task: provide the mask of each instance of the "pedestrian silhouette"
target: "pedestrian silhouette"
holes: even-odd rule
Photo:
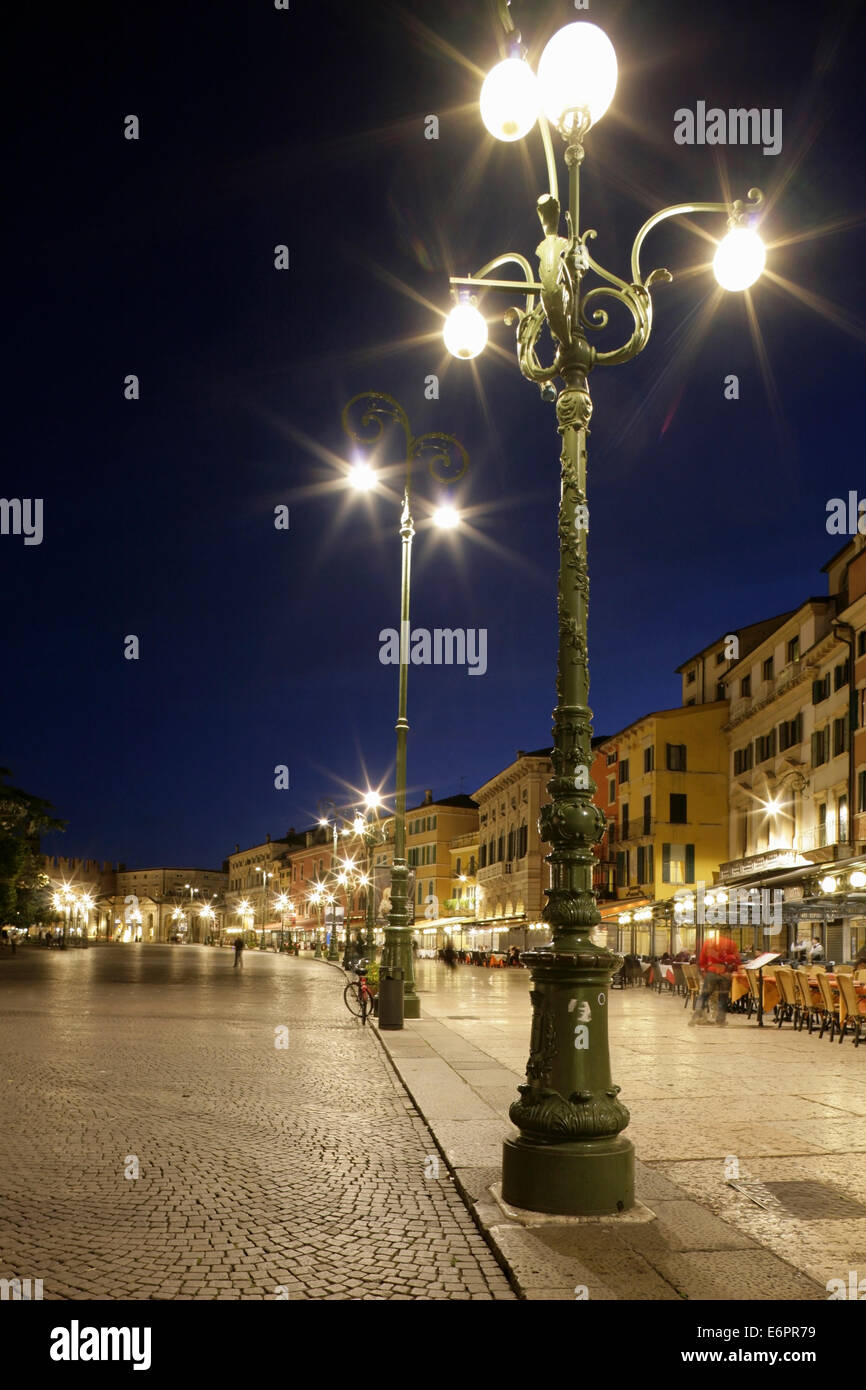
[[[244,942],[240,936],[236,938],[234,945],[235,956],[234,963],[234,968],[242,967],[243,961]]]

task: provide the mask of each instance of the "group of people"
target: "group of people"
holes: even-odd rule
[[[443,961],[449,969],[455,969],[458,963],[482,966],[488,966],[494,953],[488,950],[456,950],[450,942],[438,951],[438,958]],[[520,950],[516,945],[512,945],[505,954],[504,966],[520,967]]]

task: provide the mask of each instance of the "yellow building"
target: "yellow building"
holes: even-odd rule
[[[452,840],[450,846],[451,870],[451,896],[444,902],[444,916],[462,922],[474,919],[476,914],[477,870],[479,847],[479,834],[477,828]]]
[[[478,809],[476,801],[464,794],[434,800],[432,789],[427,789],[423,803],[406,810],[406,844],[416,935],[420,946],[437,947],[442,945],[451,924],[447,905],[459,896],[467,900],[466,885],[452,875],[453,862],[460,856],[462,873],[464,857],[468,868],[469,858],[474,854],[477,865]],[[392,865],[394,846],[394,819],[392,815],[384,823],[385,842],[375,851],[374,862],[378,870],[377,881],[383,873],[383,866]],[[451,852],[453,841],[470,838],[470,844],[453,857]],[[458,887],[465,890],[460,896],[456,891]]]
[[[522,948],[529,944],[526,932],[539,923],[548,881],[548,872],[545,859],[549,847],[540,839],[538,825],[540,808],[550,800],[546,785],[553,774],[549,747],[529,752],[519,749],[514,761],[484,784],[473,794],[479,806],[479,845],[477,903],[478,944],[485,947],[517,945]]]
[[[635,923],[633,910],[619,913],[618,949],[639,954],[694,948],[695,927],[682,929],[680,942],[671,939],[672,910],[667,917],[655,910],[655,934],[649,903],[662,904],[701,882],[712,886],[720,864],[727,858],[728,830],[727,742],[723,731],[728,719],[728,702],[724,700],[653,712],[638,720],[600,746],[603,753],[617,751],[617,807],[616,856],[617,900],[628,900],[642,916]]]

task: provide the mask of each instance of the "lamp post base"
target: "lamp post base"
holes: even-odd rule
[[[502,1199],[511,1207],[564,1216],[606,1216],[629,1210],[634,1206],[634,1147],[629,1139],[619,1136],[560,1143],[539,1143],[524,1138],[506,1140],[503,1146]]]

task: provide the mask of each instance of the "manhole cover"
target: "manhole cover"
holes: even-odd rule
[[[815,1180],[783,1182],[732,1182],[728,1184],[767,1209],[780,1209],[786,1214],[802,1220],[824,1220],[863,1219],[866,1215],[866,1207],[851,1198],[834,1186]]]

